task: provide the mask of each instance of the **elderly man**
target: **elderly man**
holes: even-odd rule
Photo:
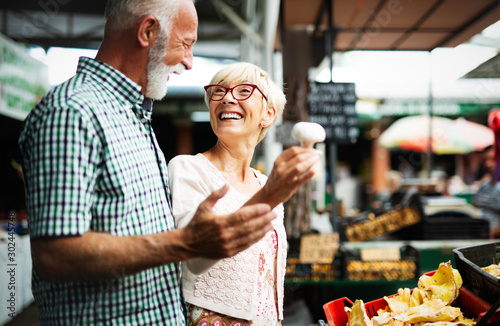
[[[107,20],[103,42],[95,59],[81,58],[74,77],[51,90],[32,111],[25,121],[19,142],[22,153],[33,260],[33,293],[40,312],[40,325],[185,325],[185,306],[180,287],[180,262],[195,257],[216,258],[229,257],[250,246],[272,228],[271,221],[275,216],[265,198],[280,188],[291,190],[279,200],[284,200],[312,177],[310,152],[297,150],[276,162],[274,168],[282,181],[264,188],[261,202],[246,205],[233,214],[215,217],[212,206],[227,192],[228,185],[212,193],[199,207],[191,223],[183,228],[175,230],[170,203],[166,163],[151,126],[152,100],[164,97],[168,75],[192,68],[192,49],[197,37],[197,14],[192,0],[108,0],[105,16]]]

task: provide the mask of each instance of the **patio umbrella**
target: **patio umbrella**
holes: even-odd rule
[[[432,135],[430,132],[430,118],[428,115],[407,116],[396,121],[386,130],[380,135],[380,145],[389,149],[397,149],[424,152],[428,151],[429,141],[432,140],[431,147],[434,154],[465,154],[477,150],[481,150],[489,144],[493,144],[493,134],[491,130],[488,134],[484,129],[478,127],[477,124],[461,119],[454,120],[442,117],[432,116]]]
[[[494,141],[494,134],[493,130],[486,126],[481,124],[469,121],[461,117],[455,120],[454,119],[455,126],[467,139],[473,147],[475,151],[480,151],[488,146],[493,145]]]

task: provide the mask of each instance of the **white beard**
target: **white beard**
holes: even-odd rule
[[[184,65],[180,63],[173,66],[169,66],[164,64],[163,60],[166,54],[167,42],[167,38],[163,35],[159,35],[159,36],[149,51],[149,57],[147,69],[147,79],[146,96],[156,100],[160,100],[167,94],[167,83],[169,74],[174,73],[181,74],[185,69]]]

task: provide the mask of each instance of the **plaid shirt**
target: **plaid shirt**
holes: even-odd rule
[[[480,209],[482,213],[482,217],[488,220],[490,224],[490,229],[494,229],[500,225],[500,182],[494,182],[493,184],[489,181],[484,181],[481,185],[476,193],[474,197],[474,204]]]
[[[81,58],[75,77],[52,89],[32,111],[25,121],[19,142],[22,153],[31,238],[51,236],[68,236],[81,235],[88,231],[103,232],[118,236],[148,235],[175,229],[169,199],[168,179],[165,159],[158,145],[150,123],[151,101],[144,98],[139,86],[124,75],[106,64],[87,58]],[[184,301],[180,289],[180,269],[178,264],[169,264],[156,268],[149,269],[131,276],[122,276],[119,271],[110,271],[114,276],[111,280],[99,282],[43,282],[33,268],[33,291],[39,310],[42,325],[185,325]]]

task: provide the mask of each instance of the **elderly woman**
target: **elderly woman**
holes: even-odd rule
[[[298,187],[310,180],[314,173],[310,168],[319,159],[320,151],[295,146],[282,153],[275,162],[269,178],[250,166],[256,145],[263,139],[266,132],[282,112],[286,101],[282,90],[273,82],[268,74],[256,66],[248,63],[237,63],[228,66],[219,71],[206,88],[205,102],[209,106],[211,127],[218,139],[214,147],[203,153],[192,156],[183,155],[173,158],[168,165],[174,217],[179,228],[188,224],[200,203],[212,192],[225,187],[228,192],[211,208],[217,216],[235,211],[245,204],[260,202],[270,204],[277,216],[273,222],[273,228],[258,242],[233,257],[220,260],[194,259],[183,263],[183,291],[189,307],[189,325],[280,325],[283,318],[283,288],[286,260],[287,243],[283,220],[283,209],[282,202],[288,200]]]

